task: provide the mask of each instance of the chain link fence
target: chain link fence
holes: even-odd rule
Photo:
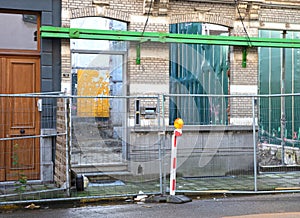
[[[221,193],[295,192],[299,186],[299,136],[297,131],[300,127],[297,119],[290,119],[298,116],[296,105],[292,116],[286,115],[286,125],[276,121],[278,115],[265,113],[269,107],[266,103],[279,96],[211,95],[168,95],[146,96],[69,96],[59,93],[49,94],[1,95],[0,176],[0,203],[5,204],[12,201],[30,202],[48,199],[97,198],[119,196],[124,197],[161,194],[165,195],[169,193],[169,178],[171,158],[172,137],[174,129],[172,117],[181,117],[185,123],[182,136],[178,137],[177,148],[176,193],[188,194]],[[280,134],[271,131],[277,124],[287,132],[282,140]],[[280,110],[280,104],[273,104],[272,110]],[[270,121],[275,123],[265,127]]]

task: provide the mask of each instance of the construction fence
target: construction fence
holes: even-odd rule
[[[21,202],[58,199],[118,197],[130,197],[142,194],[148,195],[168,195],[170,191],[170,177],[172,138],[174,131],[174,118],[182,118],[184,122],[181,136],[177,136],[176,177],[176,194],[227,193],[294,192],[299,190],[300,139],[299,106],[295,104],[282,106],[286,99],[292,102],[299,98],[299,94],[287,95],[173,95],[133,96],[71,96],[60,93],[37,94],[0,95],[1,112],[0,137],[0,205],[14,201]]]

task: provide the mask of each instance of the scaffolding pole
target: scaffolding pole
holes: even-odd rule
[[[178,34],[163,32],[138,32],[130,31],[108,30],[85,29],[79,28],[66,28],[62,27],[42,26],[40,29],[40,33],[42,38],[57,38],[80,39],[106,40],[119,41],[134,41],[142,43],[145,42],[176,43],[200,44],[221,45],[236,46],[249,47],[249,39],[251,42],[251,47],[265,47],[288,48],[300,48],[300,39],[272,38],[247,37],[237,36],[225,36],[207,35],[185,34]]]

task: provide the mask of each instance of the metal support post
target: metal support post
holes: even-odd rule
[[[71,170],[70,163],[71,163],[70,159],[70,155],[71,137],[71,108],[70,110],[72,102],[71,99],[65,98],[65,116],[66,134],[66,174],[66,186],[67,196],[70,197],[71,195],[70,191],[71,187]]]
[[[282,151],[281,153],[282,165],[285,165],[285,157],[284,159],[285,153],[285,139],[286,141],[285,134],[286,129],[285,122],[286,124],[285,113],[285,95],[284,97],[285,91],[285,48],[282,48],[282,58],[281,77],[281,143]],[[284,30],[283,33],[283,39],[287,38],[286,37],[286,30]]]
[[[256,127],[255,120],[255,99],[256,98],[252,97],[252,111],[253,123],[252,128],[253,126],[253,153],[254,157],[253,155],[254,167],[254,190],[256,193],[257,189],[257,160],[256,155],[257,155],[256,138],[256,130],[255,125]]]

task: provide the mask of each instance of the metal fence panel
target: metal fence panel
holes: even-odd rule
[[[62,166],[58,164],[54,164],[57,157],[53,146],[56,138],[65,137],[67,132],[64,127],[64,131],[57,131],[56,126],[59,122],[56,118],[59,105],[55,102],[59,99],[63,99],[56,93],[45,93],[43,94],[38,93],[34,94],[1,94],[0,99],[0,106],[1,110],[0,117],[1,122],[0,127],[0,202],[14,201],[44,199],[66,196],[64,188],[58,188],[55,182],[54,167],[59,167],[63,169],[64,179],[66,179],[66,165]],[[64,150],[65,150],[66,141],[62,141]],[[61,118],[66,120],[65,114],[61,114]],[[62,160],[66,160],[66,156],[61,156]],[[57,146],[57,153],[59,151]]]
[[[260,96],[258,100],[260,112],[257,116],[259,119],[258,144],[257,143],[258,151],[257,155],[258,157],[258,169],[259,173],[258,180],[258,188],[261,190],[275,190],[277,191],[298,189],[300,172],[299,163],[300,165],[299,156],[300,152],[299,148],[300,144],[299,131],[298,109],[298,105],[294,103],[297,98],[299,98],[299,94],[287,94],[283,95],[278,95]]]
[[[98,195],[135,194],[139,192],[159,192],[160,188],[159,179],[159,148],[160,144],[158,136],[159,114],[159,104],[157,96],[131,97],[122,97],[84,96],[86,97],[73,96],[73,101],[77,103],[72,105],[72,113],[71,121],[72,125],[71,168],[72,172],[83,177],[89,185],[86,191],[87,195]],[[100,112],[108,109],[106,116]],[[79,112],[79,110],[85,111],[85,114]],[[72,193],[76,196],[82,193]],[[98,106],[105,105],[106,109]],[[86,105],[90,108],[82,108]],[[152,185],[147,186],[148,182]]]
[[[217,190],[242,191],[254,190],[254,173],[253,168],[254,154],[253,150],[252,105],[251,97],[236,97],[208,95],[180,95],[175,97],[181,97],[189,102],[197,101],[198,98],[205,98],[210,99],[210,102],[228,102],[226,108],[222,107],[224,111],[228,111],[228,117],[224,118],[229,121],[229,125],[225,125],[221,122],[204,125],[185,125],[182,130],[182,136],[178,139],[177,164],[177,192],[196,192]],[[198,117],[203,116],[204,110],[195,104],[189,104],[189,106],[194,105],[193,110]],[[213,113],[212,120],[219,120],[218,114],[223,115],[226,113]],[[244,115],[238,115],[241,110],[245,111]],[[167,103],[169,97],[175,96],[165,96]],[[172,128],[170,128],[168,134],[172,134]],[[168,111],[168,105],[166,105],[166,111]],[[186,117],[180,117],[185,121]]]
[[[93,197],[98,198],[113,196],[135,196],[141,194],[169,194],[172,138],[174,132],[173,121],[169,119],[169,108],[170,98],[185,98],[185,101],[192,102],[199,97],[209,98],[211,102],[226,102],[227,126],[220,122],[205,125],[184,125],[181,136],[177,140],[176,193],[200,193],[215,192],[224,193],[297,192],[299,172],[299,138],[285,138],[284,151],[281,144],[273,143],[274,135],[263,129],[260,114],[265,104],[260,104],[262,98],[278,98],[278,96],[262,96],[228,95],[220,96],[208,95],[204,96],[194,95],[124,96],[89,96],[45,95],[31,94],[29,95],[1,95],[0,156],[0,204],[15,201],[29,202],[35,200],[59,198],[64,199]],[[24,128],[10,128],[14,125],[27,122],[28,126],[34,126],[31,119],[21,118],[26,114],[39,114],[38,125],[41,131],[31,132],[22,125],[18,125]],[[103,102],[109,105],[106,116],[100,113]],[[29,103],[28,99],[33,99],[35,104],[27,108],[23,100]],[[39,157],[33,156],[34,148],[38,148]],[[203,112],[196,107],[191,109],[196,114]],[[31,163],[37,164],[38,171],[33,170]],[[42,98],[42,108],[35,107]],[[79,114],[78,110],[78,102],[83,105]],[[23,105],[23,110],[13,105]],[[213,120],[219,120],[215,112]],[[34,147],[36,138],[39,146]],[[282,165],[282,153],[285,161]],[[83,106],[89,104],[88,110]],[[18,114],[12,118],[11,114]]]

